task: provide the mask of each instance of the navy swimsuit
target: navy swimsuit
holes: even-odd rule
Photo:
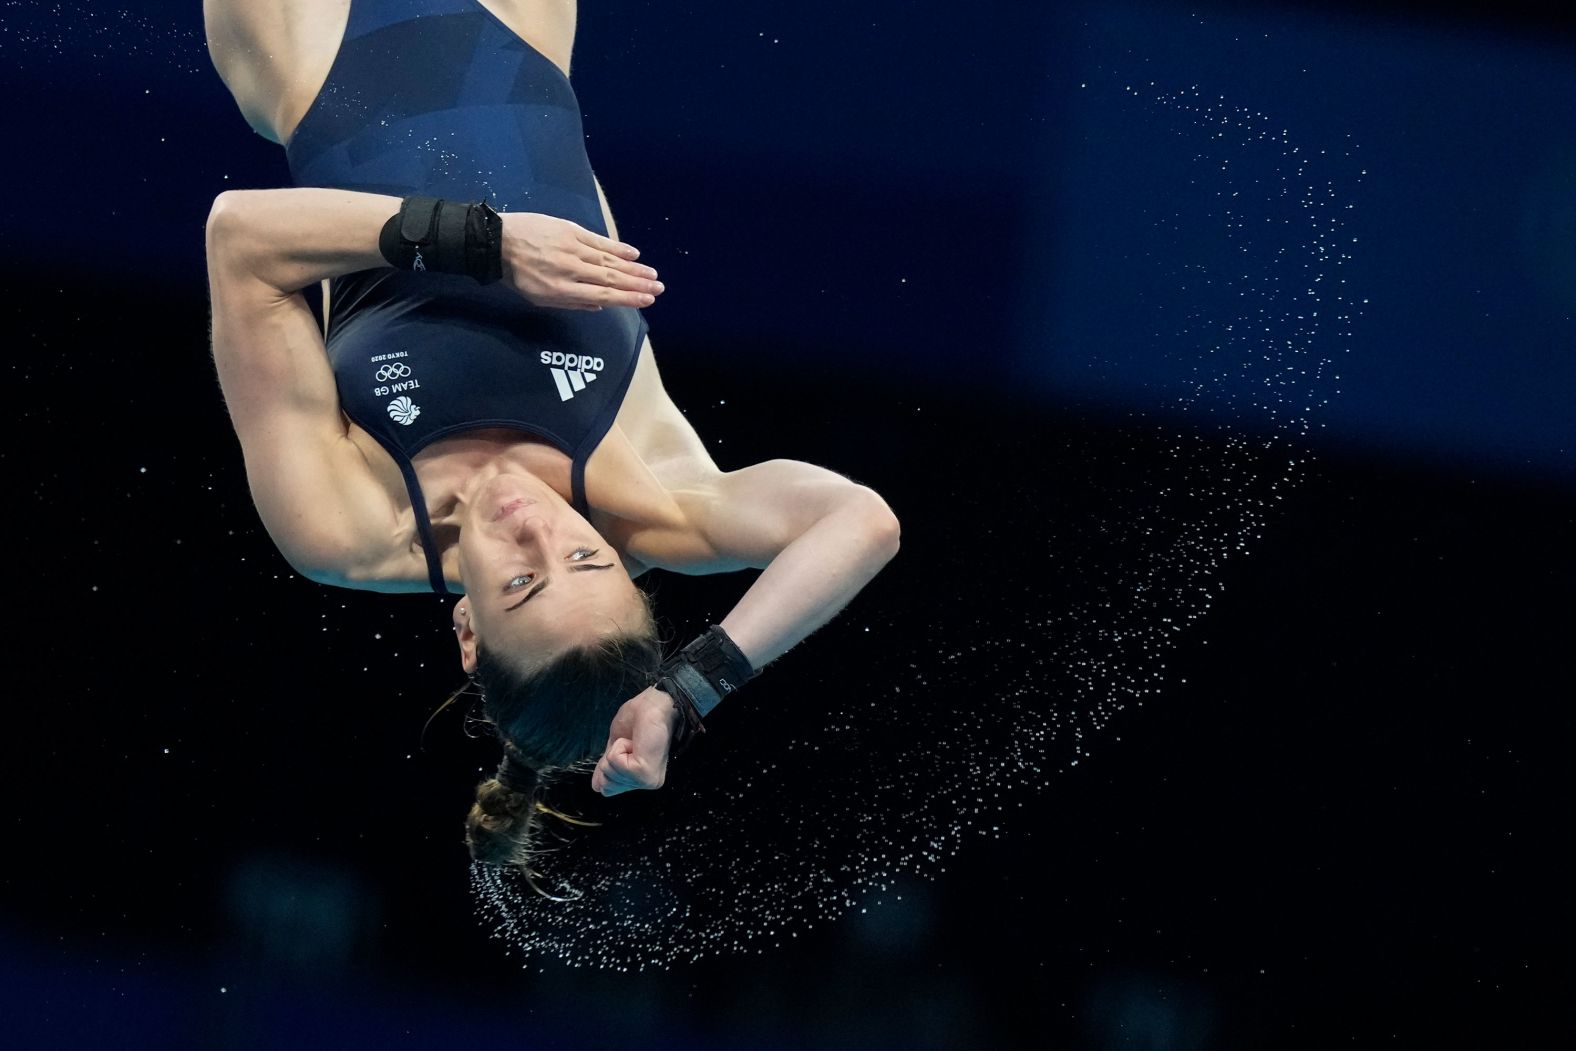
[[[325,83],[291,138],[286,154],[294,184],[407,196],[418,193],[459,201],[487,200],[498,210],[552,214],[607,235],[585,147],[577,100],[563,72],[474,0],[352,0],[345,37]],[[584,464],[612,425],[634,371],[647,326],[638,309],[615,307],[593,312],[537,308],[502,283],[483,287],[466,277],[376,269],[333,279],[326,344],[344,413],[381,443],[400,466],[409,492],[433,590],[447,594],[439,550],[410,458],[439,438],[483,427],[509,427],[539,436],[571,457],[572,505],[585,516]]]

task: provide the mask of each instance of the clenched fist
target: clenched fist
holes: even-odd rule
[[[660,788],[664,782],[673,730],[680,715],[671,697],[653,685],[623,704],[612,721],[605,751],[595,768],[592,778],[592,790],[609,797],[631,790]]]

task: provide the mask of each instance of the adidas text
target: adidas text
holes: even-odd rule
[[[557,352],[541,351],[540,356],[540,362],[545,365],[558,366],[571,370],[581,370],[601,373],[604,369],[604,359],[588,355],[576,355]]]

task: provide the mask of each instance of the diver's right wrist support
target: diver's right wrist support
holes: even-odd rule
[[[474,204],[447,201],[429,196],[413,195],[402,200],[400,211],[383,225],[379,238],[380,255],[395,269],[410,272],[424,271],[469,276],[482,284],[490,284],[502,278],[502,217],[484,201]]]

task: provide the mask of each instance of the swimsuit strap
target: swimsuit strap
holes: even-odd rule
[[[585,494],[584,478],[586,463],[589,456],[577,456],[572,460],[571,483],[571,503],[575,510],[589,521],[590,513]]]
[[[434,538],[425,500],[410,459],[404,456],[395,456],[396,461],[400,467],[411,499],[419,536],[428,568],[429,584],[434,593],[440,595],[454,594],[447,587],[439,548]]]

